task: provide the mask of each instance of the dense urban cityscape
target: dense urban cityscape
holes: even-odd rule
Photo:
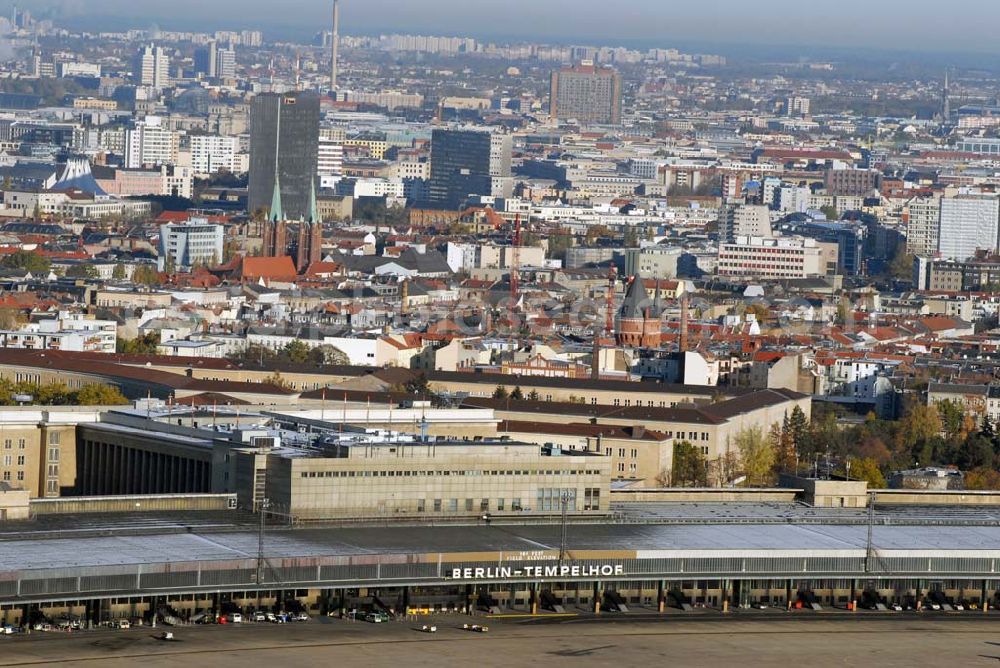
[[[868,640],[841,626],[863,618],[892,642],[871,650],[886,665],[920,665],[953,650],[892,623],[918,615],[941,634],[978,634],[1000,604],[1000,68],[965,58],[844,55],[819,51],[785,59],[734,49],[627,42],[358,31],[349,23],[351,0],[329,0],[307,39],[266,27],[182,31],[137,18],[132,29],[95,31],[66,9],[24,1],[0,15],[0,551],[0,642],[10,641],[10,664],[146,660],[174,666],[177,639],[196,666],[227,659],[272,665],[260,652],[283,647],[310,666],[306,646],[338,646],[338,659],[424,632],[455,647],[445,665],[479,661],[476,631],[518,656],[567,624],[590,623],[596,645],[620,633],[597,623],[665,624],[685,665],[775,664],[766,636],[790,628],[837,634],[858,653]],[[718,645],[706,656],[698,622],[735,617],[761,642],[756,659]],[[627,648],[638,664],[666,648],[649,639]],[[45,642],[59,631],[108,640],[76,645]],[[291,636],[261,629],[298,621]],[[571,642],[562,657],[591,656]]]

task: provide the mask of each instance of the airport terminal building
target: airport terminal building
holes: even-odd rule
[[[705,606],[727,610],[761,604],[783,608],[882,608],[886,606],[991,608],[1000,602],[1000,534],[995,513],[978,508],[952,513],[950,519],[932,518],[917,511],[879,510],[870,529],[863,509],[819,509],[763,504],[756,506],[665,507],[659,520],[629,517],[565,525],[559,523],[483,522],[461,525],[310,528],[270,528],[266,533],[261,554],[252,522],[182,519],[159,527],[114,525],[123,518],[94,518],[90,533],[79,527],[65,537],[50,525],[43,536],[27,533],[0,541],[0,613],[8,624],[38,616],[75,615],[95,622],[165,611],[182,621],[207,611],[295,605],[315,614],[343,614],[352,609],[378,607],[395,613],[452,610],[476,614],[559,611],[610,614],[636,608],[658,611]]]

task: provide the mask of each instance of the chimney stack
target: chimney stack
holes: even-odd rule
[[[681,317],[679,343],[679,352],[684,353],[688,352],[689,342],[689,321],[688,298],[686,293],[681,296]]]

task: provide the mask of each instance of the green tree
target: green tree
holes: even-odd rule
[[[533,389],[528,393],[526,398],[530,401],[534,401],[535,402],[540,401],[540,395],[537,390]]]
[[[1000,472],[995,469],[982,467],[967,472],[964,481],[966,490],[983,491],[1000,490]]]
[[[510,398],[514,400],[523,400],[524,398],[523,392],[520,386],[516,386],[510,395]]]
[[[284,379],[277,370],[273,374],[264,380],[264,384],[270,385],[287,390],[293,389],[290,383]]]
[[[510,396],[507,390],[503,385],[498,385],[495,389],[493,393],[492,398],[497,399],[506,399]]]
[[[123,339],[119,338],[116,343],[116,349],[119,354],[139,355],[156,355],[161,338],[159,332],[149,332],[134,339]]]
[[[564,258],[567,249],[573,246],[574,237],[568,230],[561,228],[548,236],[548,251],[549,257],[559,259]]]
[[[804,412],[799,405],[795,405],[788,419],[788,425],[787,429],[791,447],[794,452],[799,452],[805,447],[809,432],[809,422]]]
[[[403,387],[403,390],[408,393],[418,395],[425,395],[431,392],[429,381],[425,373],[422,372],[414,378],[406,382]]]
[[[117,263],[114,268],[112,272],[112,279],[117,280],[124,280],[126,277],[126,269],[125,265],[121,263]]]
[[[862,480],[867,482],[870,489],[882,489],[886,488],[886,481],[878,464],[873,458],[863,458],[849,457],[847,461],[851,464],[849,472],[850,479],[855,480]],[[839,472],[843,475],[848,475],[846,466]]]
[[[71,266],[66,270],[65,275],[66,277],[75,278],[83,278],[92,279],[98,277],[97,269],[91,264],[76,264]]]
[[[768,482],[775,463],[775,451],[773,445],[765,436],[759,426],[744,429],[737,434],[734,440],[736,447],[739,451],[744,470],[751,485],[762,485]]]
[[[112,406],[129,404],[128,400],[117,388],[105,385],[91,384],[83,387],[74,393],[73,401],[76,405],[87,406]]]
[[[637,226],[633,224],[626,224],[623,236],[623,248],[636,248],[639,244],[639,232]]]
[[[673,457],[670,480],[672,486],[679,487],[704,487],[708,485],[707,474],[707,463],[704,455],[700,449],[688,441],[673,444]]]
[[[21,311],[15,308],[0,308],[0,330],[10,330],[15,329],[25,322],[25,319],[22,314]]]
[[[834,205],[827,205],[820,208],[820,210],[824,215],[828,221],[835,221],[839,219],[839,213]]]
[[[893,257],[889,267],[890,275],[894,278],[905,281],[913,279],[914,256],[906,253],[901,247]]]
[[[136,267],[131,277],[131,281],[136,284],[150,286],[156,286],[161,284],[159,273],[150,265],[144,264]]]
[[[306,364],[310,359],[310,347],[302,341],[298,340],[293,340],[287,344],[282,350],[281,355],[290,362],[296,364]]]
[[[939,415],[943,431],[950,438],[957,438],[963,435],[966,414],[964,408],[960,402],[952,400],[942,400],[935,403],[934,407]]]
[[[18,250],[13,253],[5,256],[0,261],[0,266],[9,269],[17,269],[26,271],[35,275],[48,274],[51,267],[51,263],[49,259],[37,253],[23,250]]]
[[[257,343],[250,343],[242,350],[234,353],[228,356],[229,361],[240,363],[248,363],[264,365],[272,362],[276,359],[277,355],[271,348]]]
[[[346,353],[334,346],[327,344],[316,347],[309,351],[308,358],[308,362],[319,365],[350,366],[350,360]]]
[[[774,473],[790,472],[794,470],[796,466],[796,455],[790,431],[787,427],[787,418],[784,427],[780,426],[776,423],[772,425],[768,435],[768,439],[775,454],[774,461]]]
[[[942,432],[942,422],[936,407],[923,404],[914,405],[907,415],[903,417],[899,424],[898,434],[902,446],[912,450],[916,447],[925,443]]]

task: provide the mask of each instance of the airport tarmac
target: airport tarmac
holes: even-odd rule
[[[164,628],[139,627],[123,631],[108,630],[67,633],[38,633],[0,638],[0,666],[98,666],[112,668],[208,667],[263,668],[344,665],[369,666],[522,666],[539,661],[551,666],[631,666],[668,663],[685,666],[849,666],[996,665],[1000,660],[1000,635],[995,618],[924,616],[914,613],[893,619],[804,617],[784,619],[707,618],[690,620],[608,617],[598,620],[576,617],[550,618],[542,625],[523,618],[487,619],[456,616],[380,624],[321,619],[289,625],[253,624],[172,628],[176,641],[157,640]],[[463,623],[489,624],[486,634],[461,629]],[[436,624],[437,633],[421,632],[423,624]]]

